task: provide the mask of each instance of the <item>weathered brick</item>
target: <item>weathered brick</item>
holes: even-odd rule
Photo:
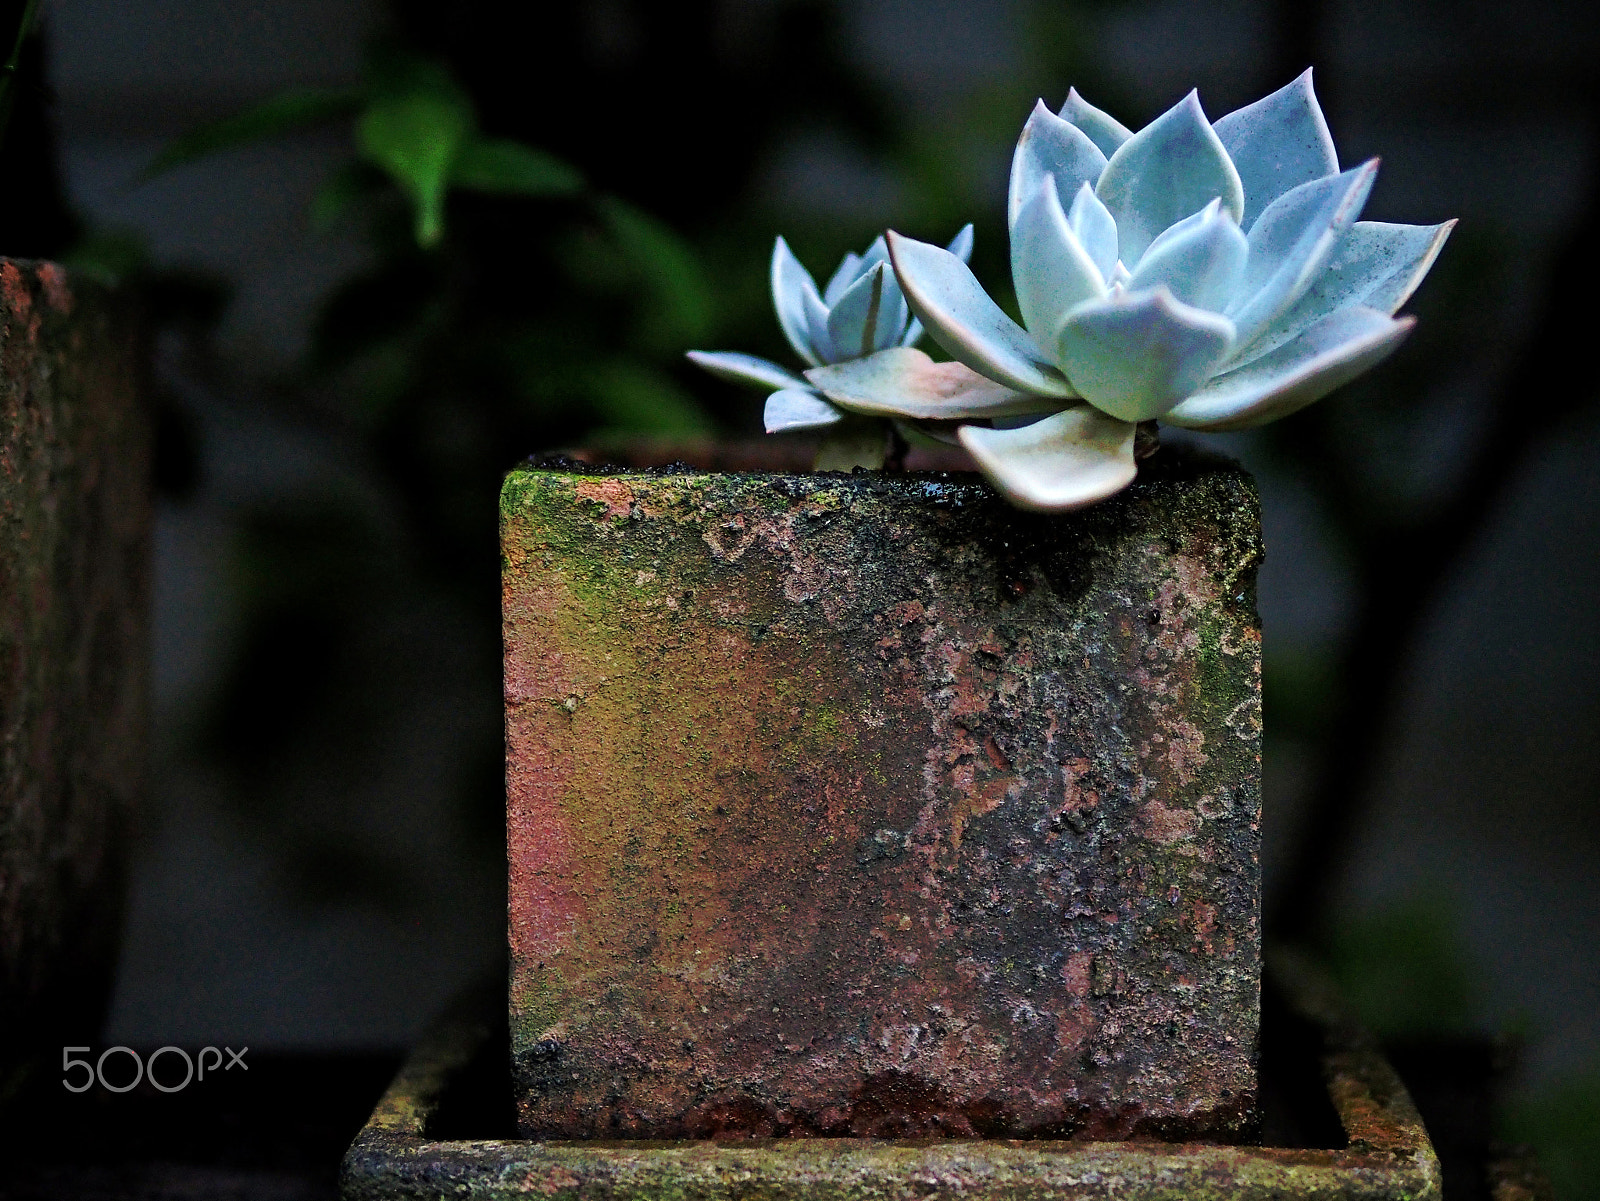
[[[1014,511],[973,476],[643,473],[554,466],[511,473],[502,494],[513,1055],[521,1128],[528,1137],[666,1137],[740,1134],[1230,1136],[1247,1130],[1254,1102],[1259,1003],[1259,634],[1253,582],[1260,555],[1257,494],[1237,468],[1161,454],[1121,497],[1076,515],[1046,517]]]
[[[57,1069],[63,1037],[80,1042],[95,1034],[114,955],[119,905],[124,819],[143,781],[147,654],[149,429],[142,398],[144,356],[135,321],[102,290],[68,278],[57,266],[0,259],[0,717],[0,1098],[15,1084],[29,1056],[54,1050]]]

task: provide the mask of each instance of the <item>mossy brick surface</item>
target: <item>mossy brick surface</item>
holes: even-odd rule
[[[642,1138],[753,1135],[1235,1137],[1249,1129],[1255,1098],[1260,976],[1258,502],[1252,482],[1234,467],[1161,453],[1122,496],[1075,515],[1018,513],[973,476],[645,473],[556,466],[512,472],[502,492],[513,1069],[524,1136]]]
[[[70,278],[55,265],[0,259],[0,1099],[15,1086],[30,1056],[54,1054],[57,1071],[62,1042],[86,1043],[95,1030],[114,955],[125,817],[143,781],[147,649],[149,428],[142,402],[144,347],[131,311],[98,288]]]

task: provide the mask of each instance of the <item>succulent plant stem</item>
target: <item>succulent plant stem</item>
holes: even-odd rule
[[[1134,450],[1134,460],[1141,462],[1153,456],[1160,449],[1160,435],[1158,421],[1151,420],[1138,423],[1135,433]]]

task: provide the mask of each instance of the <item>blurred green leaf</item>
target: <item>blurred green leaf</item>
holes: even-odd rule
[[[357,141],[365,158],[388,173],[411,199],[415,210],[415,236],[420,247],[435,247],[442,236],[444,201],[454,159],[474,127],[471,103],[447,75],[437,71],[417,71],[405,81],[411,86],[399,89],[383,88],[357,122]]]
[[[513,140],[476,137],[469,138],[461,147],[451,169],[449,182],[454,186],[485,193],[535,197],[569,195],[581,191],[584,185],[583,177],[578,171],[555,156]]]
[[[356,89],[305,88],[285,92],[241,113],[196,128],[169,143],[143,172],[142,178],[147,179],[179,166],[213,154],[354,116],[361,108],[361,92]]]
[[[666,437],[710,436],[714,429],[698,403],[660,370],[630,362],[609,362],[587,373],[586,384],[601,423],[589,436],[598,441],[635,435]]]
[[[626,259],[640,286],[641,339],[653,347],[671,346],[677,348],[702,340],[713,325],[715,299],[693,248],[666,224],[618,198],[606,197],[597,202],[597,208],[609,234]]]
[[[115,286],[146,271],[150,263],[149,247],[143,235],[136,231],[117,228],[95,229],[62,258],[66,266],[107,286]]]
[[[313,199],[310,211],[310,222],[313,229],[320,233],[326,233],[363,201],[371,196],[383,184],[383,176],[369,164],[361,162],[350,162],[337,169],[319,188]]]
[[[1600,1071],[1594,1071],[1555,1084],[1510,1107],[1504,1131],[1510,1140],[1530,1145],[1551,1182],[1556,1201],[1600,1201]]]
[[[14,103],[15,78],[18,71],[23,47],[34,29],[41,0],[27,0],[19,17],[11,52],[0,70],[0,144],[4,141]]]
[[[1337,664],[1327,652],[1289,645],[1275,647],[1263,657],[1263,681],[1265,712],[1275,735],[1281,738],[1313,738],[1324,728],[1338,690]]]
[[[1459,940],[1454,906],[1444,897],[1416,897],[1346,923],[1336,933],[1331,944],[1331,961],[1345,998],[1368,1028],[1384,1039],[1396,1039],[1458,1035],[1472,1030],[1476,992],[1471,959]]]

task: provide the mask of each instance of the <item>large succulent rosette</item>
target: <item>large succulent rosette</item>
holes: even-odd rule
[[[1045,511],[1095,503],[1132,482],[1136,424],[1154,419],[1198,431],[1244,430],[1280,418],[1325,395],[1392,353],[1414,322],[1394,315],[1429,270],[1454,222],[1424,227],[1357,220],[1377,172],[1376,159],[1342,172],[1308,72],[1273,94],[1211,123],[1194,92],[1135,134],[1072,92],[1058,115],[1040,103],[1027,122],[1013,158],[1008,207],[1013,279],[1022,326],[991,300],[964,261],[944,249],[890,233],[886,245],[908,307],[955,362],[939,363],[904,345],[806,371],[808,384],[839,409],[951,428],[982,471],[1016,504]]]

